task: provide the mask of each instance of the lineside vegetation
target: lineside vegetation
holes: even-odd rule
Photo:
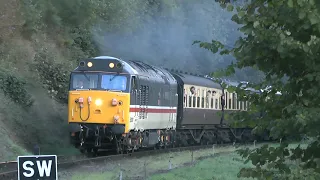
[[[251,111],[235,115],[239,124],[256,124],[256,133],[263,129],[269,129],[273,137],[292,137],[299,140],[303,137],[309,137],[311,141],[306,149],[298,148],[288,148],[288,144],[284,143],[278,148],[265,146],[253,151],[238,151],[242,156],[253,163],[256,168],[243,168],[238,175],[244,177],[253,177],[267,179],[319,179],[320,168],[319,159],[320,155],[319,116],[320,109],[319,105],[320,97],[318,90],[320,83],[320,63],[319,59],[320,37],[320,2],[313,0],[254,0],[241,7],[226,3],[221,3],[221,6],[236,13],[231,19],[242,26],[238,29],[246,35],[237,40],[233,48],[228,48],[219,41],[205,42],[194,42],[204,48],[216,53],[232,55],[236,58],[236,62],[213,76],[227,76],[233,74],[236,68],[253,67],[265,73],[266,77],[263,82],[256,84],[250,84],[250,86],[259,89],[263,89],[267,86],[273,86],[269,91],[264,91],[261,96],[247,95],[247,99],[252,102]],[[261,111],[265,112],[261,119],[252,120],[249,115]],[[289,165],[293,163],[298,164],[298,168],[293,168]],[[232,87],[239,93],[244,93],[238,88]],[[281,96],[274,95],[277,91],[281,91]]]

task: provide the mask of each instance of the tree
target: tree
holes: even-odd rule
[[[302,135],[313,138],[306,148],[297,147],[293,149],[283,142],[279,148],[264,146],[253,151],[239,151],[242,156],[253,162],[254,168],[241,170],[238,176],[247,177],[257,177],[270,179],[274,177],[290,179],[295,178],[314,178],[319,177],[320,139],[319,132],[320,122],[319,118],[320,106],[320,96],[318,89],[320,82],[320,57],[319,53],[320,47],[320,1],[310,0],[255,0],[243,6],[234,8],[232,4],[220,3],[229,11],[237,11],[231,20],[242,26],[239,30],[245,34],[237,40],[234,47],[228,49],[219,41],[203,42],[195,41],[202,47],[216,53],[233,55],[237,61],[224,70],[224,75],[232,75],[236,68],[254,67],[266,74],[264,82],[250,85],[257,89],[262,89],[268,85],[272,87],[269,91],[265,91],[260,95],[246,95],[247,99],[252,102],[249,112],[235,115],[237,119],[246,119],[242,124],[255,124],[254,132],[264,129],[270,129],[271,137],[278,138],[292,136],[297,139]],[[259,120],[249,119],[249,114],[262,111],[266,113]],[[275,95],[275,91],[282,91],[282,96]],[[236,92],[243,94],[241,90],[237,88]]]

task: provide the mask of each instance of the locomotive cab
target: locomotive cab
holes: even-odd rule
[[[112,140],[114,136],[121,135],[129,131],[128,126],[129,120],[131,79],[132,77],[123,67],[123,63],[117,59],[109,58],[102,59],[88,59],[81,61],[78,67],[71,73],[70,78],[68,101],[68,124],[75,126],[79,126],[78,130],[74,130],[71,134],[73,140],[82,143],[86,140],[88,142],[94,142],[96,146],[101,146],[100,142],[105,138]]]

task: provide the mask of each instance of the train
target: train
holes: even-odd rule
[[[230,92],[209,76],[202,76],[174,71],[133,60],[125,60],[111,56],[99,56],[90,58],[81,59],[78,66],[70,73],[70,80],[68,98],[68,124],[70,128],[70,142],[83,153],[96,152],[100,150],[113,150],[119,153],[130,152],[146,148],[168,148],[200,144],[221,143],[248,140],[252,141],[256,136],[251,133],[252,127],[232,128],[224,118],[226,114],[238,111],[247,111],[249,102],[239,100],[235,92]],[[254,90],[250,91],[258,93]]]

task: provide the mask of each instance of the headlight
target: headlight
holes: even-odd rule
[[[102,100],[100,99],[96,99],[95,102],[96,107],[97,106],[101,106],[102,104]]]

